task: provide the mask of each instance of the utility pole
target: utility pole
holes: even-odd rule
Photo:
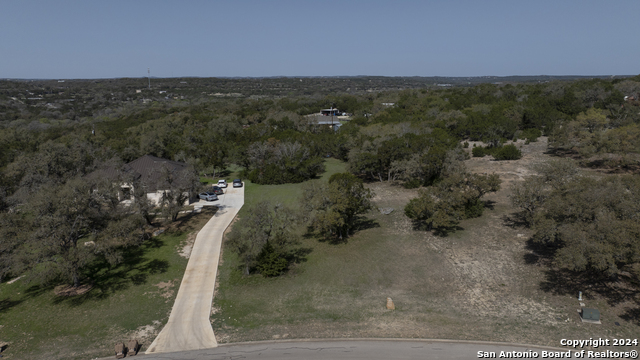
[[[150,91],[150,68],[148,68],[148,81],[149,85],[148,86]]]

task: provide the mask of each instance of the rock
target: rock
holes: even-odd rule
[[[387,309],[391,310],[395,310],[395,306],[392,299],[389,297],[388,296],[386,305]]]
[[[388,215],[394,211],[394,208],[380,208],[379,210],[382,214],[387,215]]]

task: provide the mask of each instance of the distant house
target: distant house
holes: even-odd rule
[[[330,109],[322,109],[320,113],[324,116],[340,116],[343,114],[337,109],[332,108]]]
[[[162,201],[163,195],[173,187],[188,188],[193,179],[193,170],[191,166],[185,163],[161,158],[150,155],[145,155],[126,164],[119,168],[113,167],[107,167],[96,171],[88,176],[92,178],[105,178],[120,182],[120,186],[122,190],[120,194],[120,200],[126,202],[133,202],[133,194],[136,187],[143,187],[148,199],[155,205],[159,205]],[[188,196],[185,205],[189,203],[192,194],[184,194]]]
[[[351,120],[350,116],[345,113],[340,111],[339,109],[332,108],[330,109],[323,109],[318,113],[306,115],[312,124],[315,124],[324,126],[328,126],[336,130],[343,125],[342,122]]]

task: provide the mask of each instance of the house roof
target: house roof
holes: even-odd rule
[[[150,155],[145,155],[126,164],[125,167],[127,170],[131,170],[136,172],[142,175],[144,175],[162,168],[162,167],[166,167],[170,170],[180,171],[187,168],[188,164],[182,162],[174,161],[157,157]]]
[[[167,184],[164,177],[166,171],[176,174],[188,169],[189,165],[185,163],[161,158],[150,155],[145,155],[129,163],[125,164],[123,168],[124,172],[134,175],[134,180],[141,180],[148,188],[148,190],[156,190],[167,189],[169,184]]]
[[[145,155],[122,166],[105,166],[86,176],[91,180],[106,179],[112,179],[112,181],[119,181],[127,183],[131,181],[136,182],[140,182],[146,187],[147,191],[152,191],[168,189],[170,187],[166,180],[167,172],[177,175],[191,167],[185,163],[161,158],[149,155]]]

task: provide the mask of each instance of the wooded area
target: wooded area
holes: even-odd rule
[[[512,140],[525,139],[533,143],[542,134],[550,139],[550,151],[559,156],[573,159],[581,166],[636,174],[604,179],[575,176],[564,163],[549,163],[543,177],[532,177],[514,188],[513,204],[521,208],[523,221],[536,231],[535,240],[553,248],[559,265],[580,271],[596,271],[612,275],[626,266],[640,262],[638,247],[640,243],[637,173],[640,167],[640,76],[629,78],[510,82],[440,88],[420,78],[153,79],[151,89],[146,89],[146,79],[74,80],[70,81],[0,81],[0,279],[27,273],[39,281],[81,283],[80,272],[98,257],[116,264],[122,251],[145,240],[155,215],[174,221],[184,199],[167,197],[158,205],[147,204],[143,193],[133,194],[133,205],[122,205],[122,179],[110,178],[94,179],[88,175],[107,168],[117,168],[146,154],[186,163],[196,172],[179,186],[167,173],[167,182],[176,184],[173,195],[198,191],[197,176],[215,176],[232,164],[242,167],[242,176],[258,184],[296,183],[317,178],[323,171],[323,158],[331,157],[347,162],[349,174],[338,174],[326,183],[313,183],[305,192],[305,219],[293,219],[292,210],[266,203],[254,219],[241,220],[258,224],[235,237],[234,248],[245,257],[246,271],[260,268],[270,276],[282,273],[287,265],[278,259],[287,252],[286,221],[306,221],[312,232],[341,241],[354,231],[358,216],[371,208],[366,182],[397,182],[408,188],[420,188],[419,197],[410,201],[404,211],[418,227],[445,233],[462,219],[480,216],[485,206],[480,197],[501,187],[498,176],[470,174],[460,165],[469,141],[482,141],[487,147],[473,147],[473,156],[492,155],[496,160],[507,161],[522,156]],[[352,115],[337,131],[306,116],[332,106]],[[241,242],[254,237],[257,249]]]

